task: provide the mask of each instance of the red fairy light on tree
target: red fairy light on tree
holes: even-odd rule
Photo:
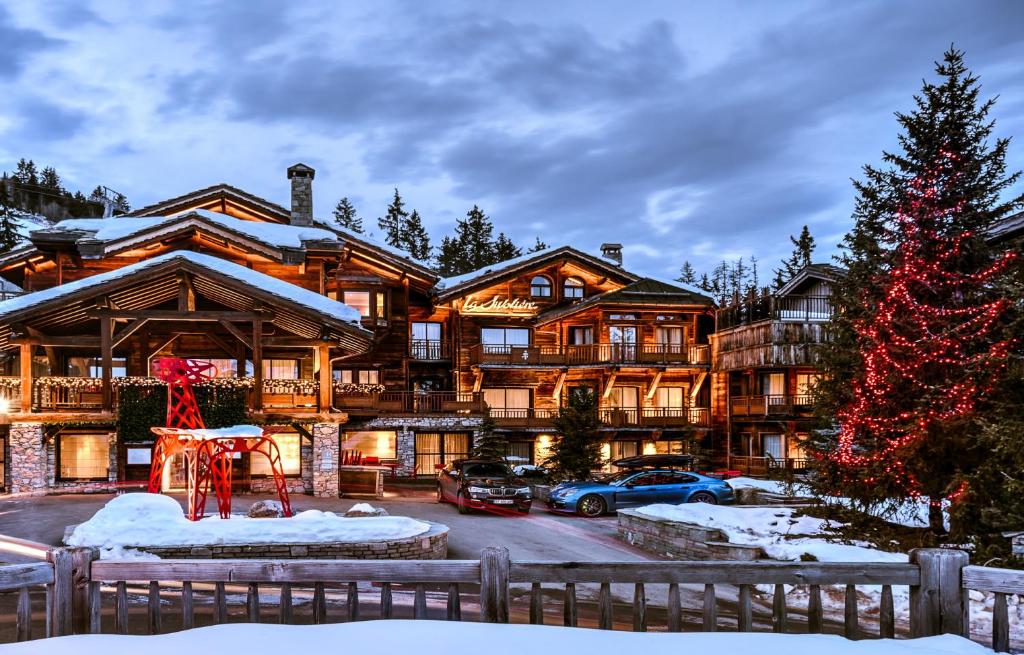
[[[1008,252],[974,273],[961,271],[974,233],[951,229],[964,206],[942,199],[942,190],[956,184],[958,157],[946,151],[931,173],[910,181],[910,201],[897,213],[898,236],[894,259],[883,285],[884,295],[869,320],[855,322],[865,373],[852,382],[853,401],[839,412],[840,430],[837,447],[829,456],[854,478],[869,486],[886,477],[909,496],[922,496],[921,484],[905,463],[905,456],[943,424],[970,418],[1003,371],[1012,342],[994,338],[997,324],[1011,306],[1008,298],[992,298],[991,285],[1010,266],[1016,256]],[[953,496],[960,497],[966,491],[961,485]]]

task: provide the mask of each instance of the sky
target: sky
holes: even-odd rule
[[[536,238],[597,253],[602,242],[621,242],[627,269],[654,277],[675,278],[684,260],[707,272],[720,260],[756,255],[763,280],[791,250],[788,237],[807,224],[819,244],[815,259],[826,262],[851,223],[852,178],[897,145],[894,112],[911,110],[913,96],[950,43],[963,49],[987,96],[998,95],[996,136],[1017,136],[1008,155],[1011,169],[1024,169],[1024,2],[865,1],[829,2],[530,1],[364,2],[249,0],[244,2],[0,1],[0,170],[12,170],[21,156],[58,169],[69,188],[87,191],[102,183],[125,194],[135,208],[223,181],[288,206],[287,167],[299,161],[315,167],[314,212],[324,218],[343,195],[350,198],[372,232],[397,186],[410,209],[418,209],[436,244],[475,203],[521,246]]]

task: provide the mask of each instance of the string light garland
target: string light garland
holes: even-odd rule
[[[1011,300],[995,295],[992,285],[1016,261],[1016,253],[1005,253],[979,267],[970,265],[977,234],[953,227],[966,208],[965,201],[949,202],[942,192],[955,186],[960,173],[960,159],[954,152],[942,151],[931,171],[908,182],[908,199],[898,210],[895,223],[898,229],[893,265],[879,281],[884,292],[870,319],[854,320],[864,372],[852,381],[852,401],[838,412],[839,430],[837,447],[826,456],[842,470],[846,480],[873,486],[888,480],[909,497],[923,496],[923,486],[907,462],[916,447],[945,423],[972,418],[1007,366],[1007,358],[1016,343],[993,334],[1011,306]],[[953,503],[968,490],[963,482],[945,498]],[[909,402],[892,402],[892,398],[913,399]],[[929,498],[936,505],[941,498]]]

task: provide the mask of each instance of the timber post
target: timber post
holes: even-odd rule
[[[509,623],[509,587],[510,555],[508,549],[503,547],[486,547],[481,551],[480,566],[480,602],[481,622],[490,623]]]
[[[67,550],[70,554],[71,561],[72,599],[72,606],[73,628],[74,634],[87,634],[91,632],[90,625],[91,615],[90,585],[91,579],[90,575],[92,562],[100,558],[98,549],[92,548],[72,548]]]
[[[54,573],[54,581],[49,594],[48,621],[47,636],[65,636],[73,634],[73,572],[72,549],[58,548],[51,551],[51,557]]]
[[[944,634],[969,636],[966,595],[961,582],[962,570],[968,563],[968,554],[964,551],[949,549],[915,549],[910,552],[910,562],[917,565],[920,571],[920,584],[910,588],[910,620],[911,638]]]

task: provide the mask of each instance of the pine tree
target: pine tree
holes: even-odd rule
[[[62,183],[59,175],[53,167],[47,166],[42,171],[40,182],[41,186],[54,191],[63,191]]]
[[[550,467],[554,478],[564,480],[576,479],[580,480],[589,478],[592,472],[601,468],[604,463],[602,455],[603,436],[600,431],[600,423],[598,419],[596,396],[592,390],[584,388],[577,388],[570,395],[568,404],[560,410],[559,415],[554,421],[554,426],[557,432],[553,439],[550,455],[544,463],[545,467]]]
[[[495,262],[500,262],[515,258],[522,255],[522,250],[518,247],[502,232],[494,242],[493,247]]]
[[[129,212],[131,208],[127,197],[120,193],[116,193],[114,200],[116,208],[115,210],[115,214],[125,214]]]
[[[750,278],[749,283],[746,288],[746,292],[758,292],[760,285],[758,267],[758,260],[754,255],[750,255]]]
[[[0,180],[0,255],[9,252],[22,240],[18,231],[19,224],[15,217],[10,197],[7,191],[7,178],[6,175]]]
[[[341,228],[357,234],[364,234],[362,218],[358,216],[356,210],[347,197],[343,197],[337,204],[333,211],[333,215],[337,223]]]
[[[413,210],[404,224],[400,233],[401,243],[401,247],[409,253],[415,259],[426,261],[430,258],[431,250],[429,235],[427,232],[417,211]]]
[[[504,460],[507,455],[508,438],[496,430],[496,423],[488,410],[477,430],[477,434],[472,452],[473,456],[481,459]]]
[[[402,235],[405,223],[409,215],[404,208],[404,203],[397,188],[395,188],[393,200],[387,209],[386,216],[378,218],[378,225],[384,234],[384,240],[388,245],[398,248],[403,248],[403,240]]]
[[[696,284],[697,278],[695,271],[689,261],[685,261],[680,270],[680,275],[677,279],[677,281],[687,284],[692,285]]]
[[[463,272],[473,271],[495,263],[494,244],[492,240],[493,227],[490,218],[475,204],[472,209],[467,212],[467,218],[457,222],[456,233],[461,253],[465,258]]]
[[[811,236],[808,226],[804,224],[799,237],[790,236],[789,238],[794,248],[789,258],[783,261],[781,268],[776,270],[775,283],[776,289],[780,288],[797,273],[812,262],[813,252],[815,248],[815,239]]]
[[[707,273],[703,273],[697,285],[701,289],[710,293],[713,291],[713,286],[710,281]]]
[[[451,277],[462,274],[465,270],[462,258],[462,250],[458,239],[450,236],[443,237],[440,245],[435,263],[439,275],[443,277]]]
[[[994,402],[993,390],[1005,383],[1007,361],[1016,345],[1003,326],[1014,323],[1021,299],[1007,296],[1004,281],[1017,261],[1011,253],[994,253],[983,237],[995,222],[1024,206],[1024,196],[1002,199],[1021,174],[1006,175],[1007,138],[988,143],[994,124],[988,116],[994,100],[978,103],[980,86],[964,65],[962,53],[951,48],[935,66],[941,81],[924,85],[910,114],[898,114],[901,152],[882,154],[887,168],[864,167],[864,180],[856,184],[855,228],[845,237],[840,259],[849,274],[832,289],[836,316],[830,325],[830,338],[820,349],[824,375],[815,393],[819,414],[837,423],[838,430],[819,431],[809,446],[820,463],[816,484],[819,491],[847,496],[860,503],[890,506],[923,495],[931,500],[930,524],[935,533],[943,530],[939,499],[956,500],[974,491],[963,485],[986,466],[990,455],[981,445],[979,424]]]
[[[542,251],[549,248],[548,244],[540,240],[539,237],[535,237],[535,244],[526,251],[528,253],[533,253]]]

